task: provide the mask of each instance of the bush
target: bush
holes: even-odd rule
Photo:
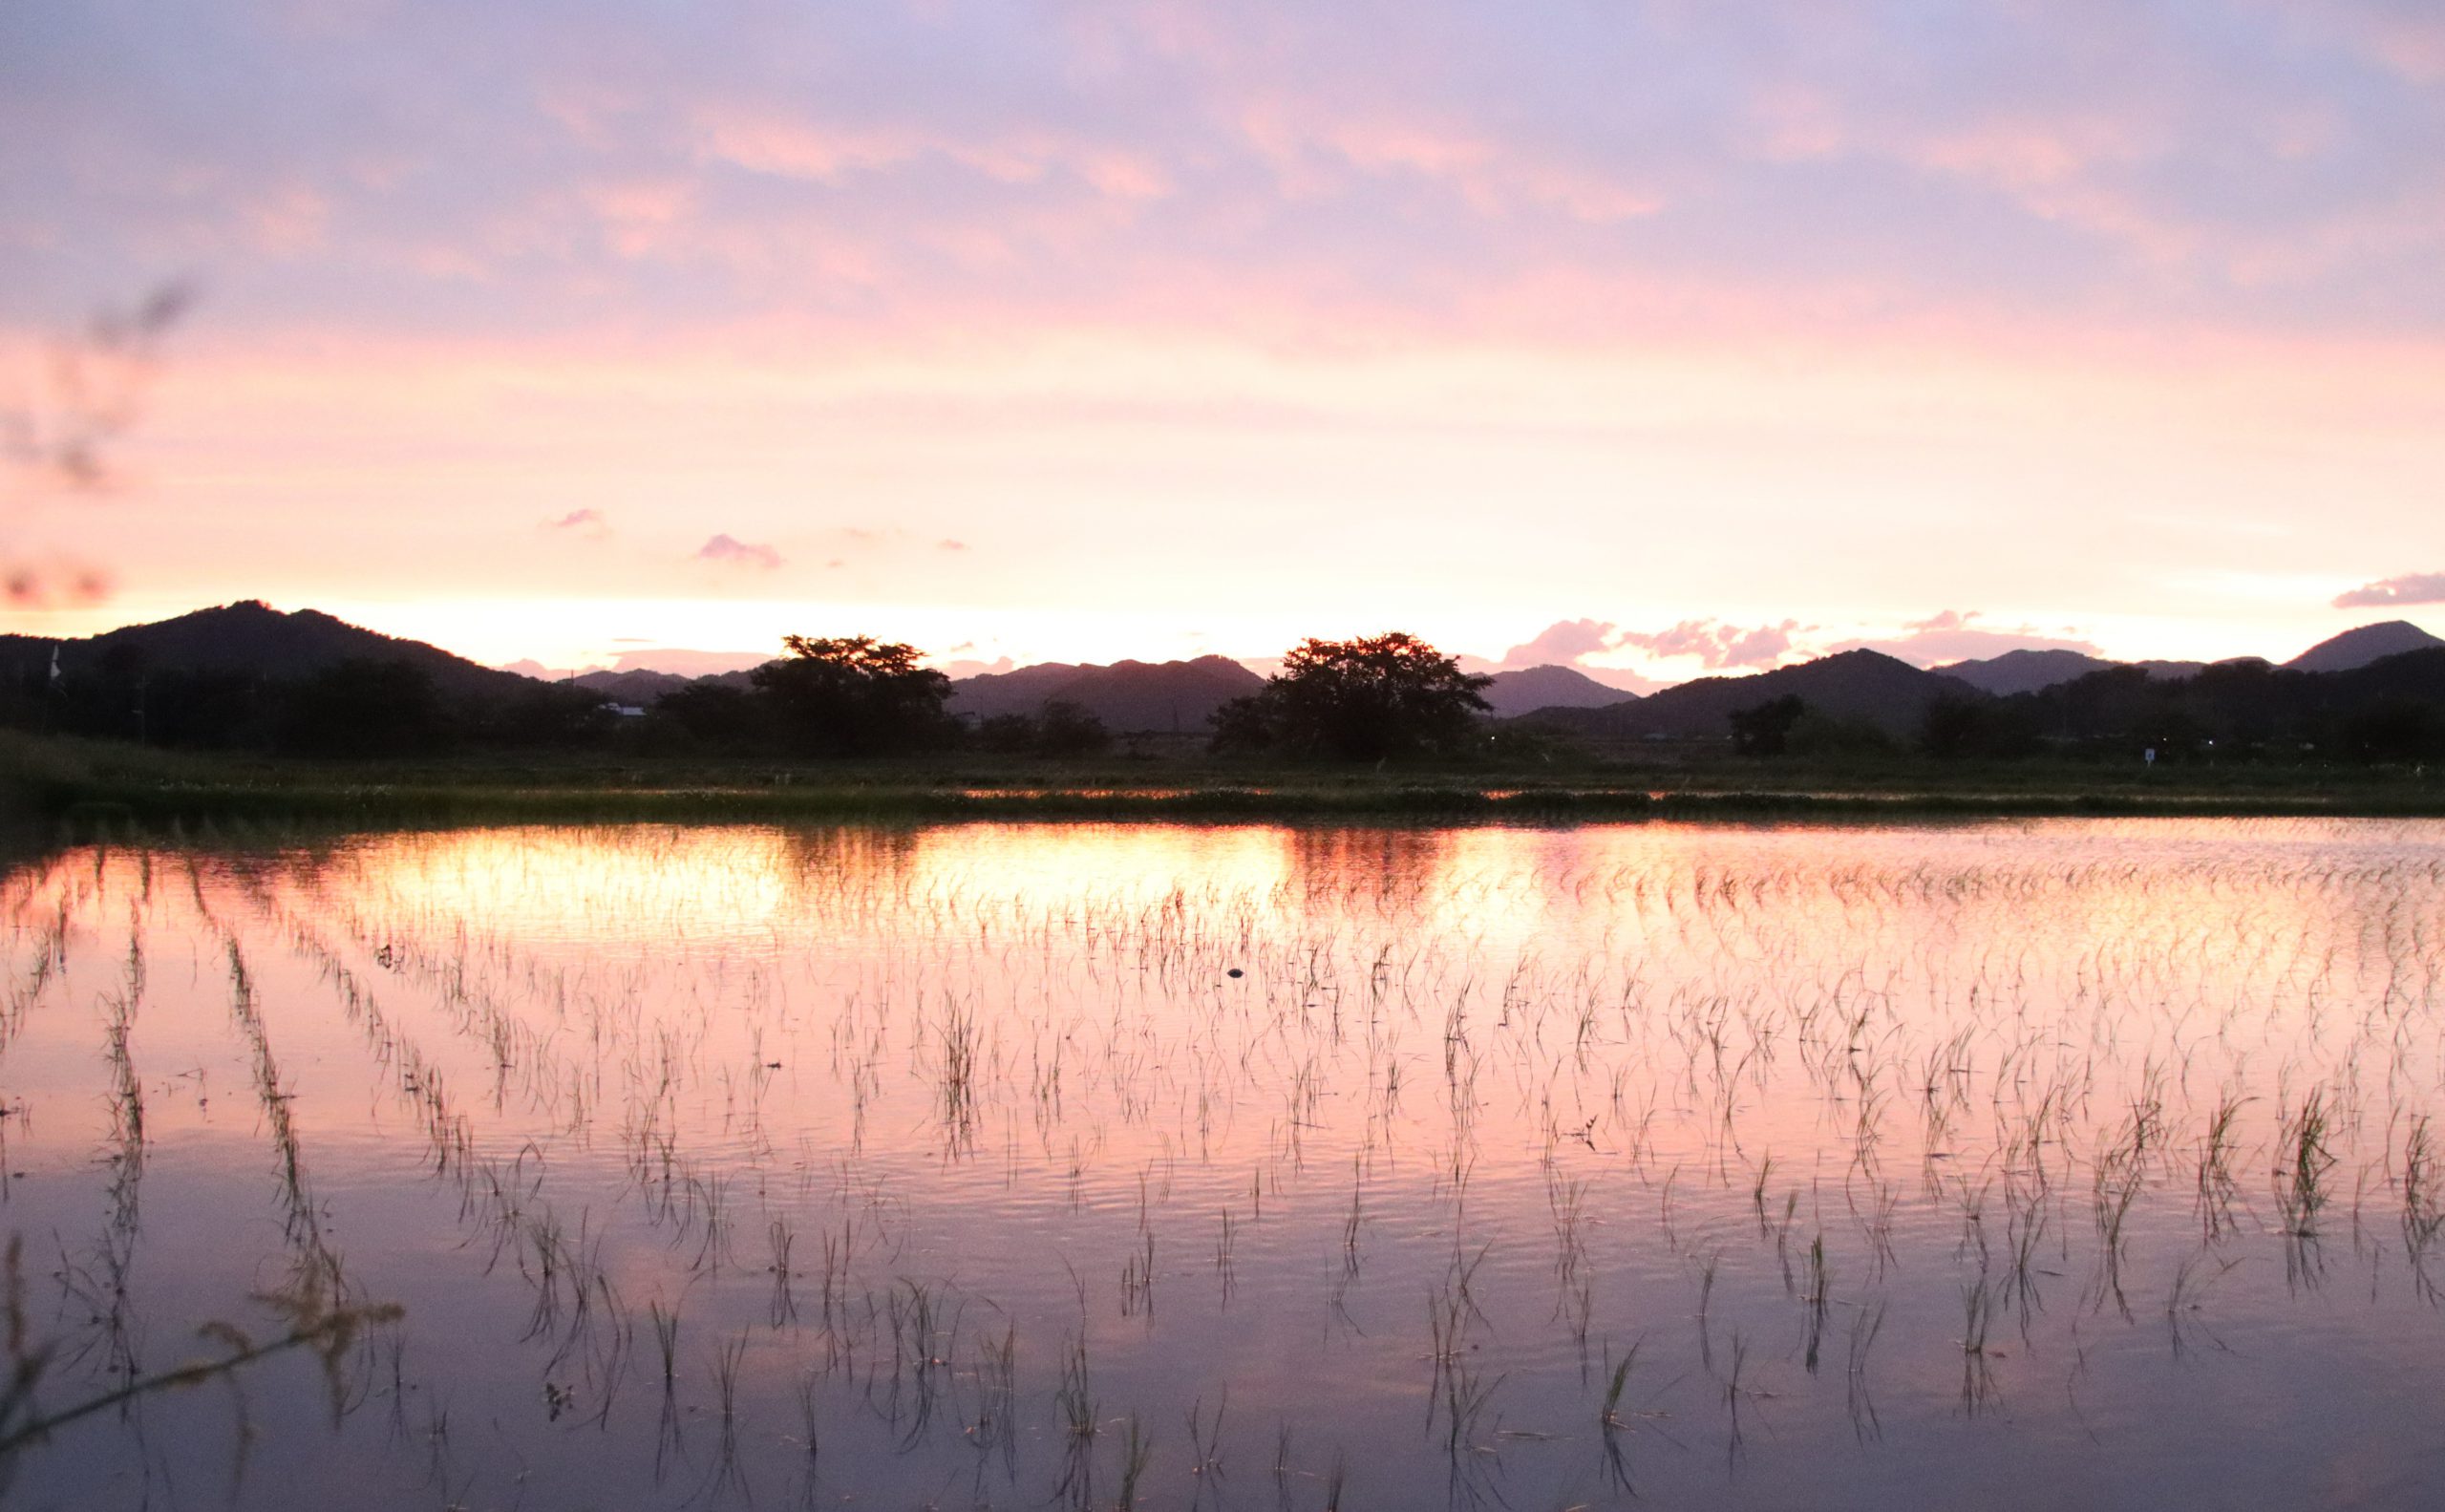
[[[1220,753],[1265,752],[1349,760],[1377,760],[1419,755],[1447,755],[1465,749],[1479,730],[1478,717],[1488,707],[1478,693],[1492,679],[1462,673],[1456,661],[1405,632],[1345,641],[1305,640],[1286,655],[1283,669],[1257,693],[1226,703],[1214,716],[1213,749]]]

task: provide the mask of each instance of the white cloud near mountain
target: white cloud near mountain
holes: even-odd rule
[[[1711,618],[1683,620],[1665,629],[1651,632],[1622,631],[1615,645],[1641,650],[1658,658],[1692,658],[1709,671],[1773,667],[1794,650],[1794,634],[1805,628],[1797,619],[1787,619],[1777,624],[1740,627]]]
[[[2445,602],[2445,573],[2415,573],[2371,582],[2339,595],[2332,602],[2332,607],[2343,608],[2416,605]]]
[[[1989,628],[1971,623],[1985,618],[1982,610],[1946,610],[1923,620],[1905,623],[1902,636],[1853,639],[1828,649],[1835,652],[1864,649],[1878,651],[1924,668],[1988,658],[2017,650],[2069,650],[2091,656],[2103,655],[2096,644],[2070,633],[2050,634],[2028,623],[2009,628]]]

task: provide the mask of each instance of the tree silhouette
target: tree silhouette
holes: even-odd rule
[[[299,755],[366,758],[431,755],[451,743],[452,719],[429,672],[409,663],[351,660],[334,665],[297,682],[288,692],[274,738],[280,750]]]
[[[1294,756],[1367,760],[1457,751],[1478,733],[1476,716],[1489,710],[1479,692],[1492,679],[1464,673],[1454,660],[1414,636],[1398,631],[1345,641],[1308,638],[1286,656],[1283,670],[1256,693],[1226,703],[1213,717],[1217,752],[1274,751]]]
[[[906,644],[879,642],[872,637],[817,638],[790,635],[783,642],[791,656],[755,668],[750,679],[771,708],[783,743],[799,753],[821,756],[877,756],[938,748],[953,740],[958,727],[943,711],[951,687],[946,674],[918,665],[922,653]]]
[[[1785,753],[1793,730],[1809,709],[1797,694],[1789,694],[1732,713],[1729,716],[1734,749],[1743,755],[1777,756]]]

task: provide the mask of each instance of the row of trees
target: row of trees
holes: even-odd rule
[[[21,687],[0,687],[0,722],[192,748],[258,750],[337,757],[426,756],[463,747],[639,746],[648,753],[809,758],[891,757],[967,747],[999,754],[1077,757],[1107,749],[1113,737],[1090,711],[1063,702],[967,726],[946,712],[952,685],[910,646],[873,639],[786,637],[782,656],[736,682],[701,680],[666,695],[642,721],[618,719],[586,689],[560,686],[445,693],[421,668],[403,662],[348,662],[292,679],[103,663],[67,680],[26,671]],[[1966,693],[1936,698],[1907,737],[1830,716],[1789,695],[1733,713],[1728,733],[1734,750],[1751,756],[1918,754],[1938,758],[2010,759],[2040,754],[2125,757],[2140,743],[2169,759],[2266,756],[2399,761],[2445,759],[2445,650],[2397,656],[2352,672],[2311,675],[2257,666],[2216,666],[2182,681],[2151,680],[2140,668],[2109,670],[2032,693],[1999,699]],[[1489,684],[1415,636],[1395,632],[1348,640],[1304,639],[1258,692],[1226,704],[1214,715],[1210,745],[1217,754],[1347,761],[1422,759],[1502,748],[1480,692]]]
[[[1056,700],[1032,714],[1001,714],[969,727],[946,712],[952,685],[912,647],[867,637],[819,638],[786,636],[784,656],[755,669],[743,682],[700,680],[663,696],[642,721],[620,719],[590,691],[566,685],[482,694],[445,692],[424,669],[406,662],[346,661],[299,678],[138,666],[132,658],[106,659],[63,680],[23,668],[19,686],[0,687],[0,723],[192,749],[249,750],[331,757],[425,757],[466,747],[584,747],[633,742],[650,753],[829,758],[891,757],[967,747],[1001,754],[1079,757],[1108,749],[1113,736],[1090,710]],[[1418,638],[1398,632],[1347,641],[1304,640],[1259,692],[1225,705],[1215,717],[1211,744],[1217,752],[1366,761],[1454,753],[1481,738],[1484,684]]]
[[[1950,693],[1930,701],[1913,731],[1900,737],[1863,721],[1838,719],[1789,695],[1735,712],[1729,718],[1733,748],[1748,756],[1868,756],[1914,754],[1942,760],[2087,759],[2127,761],[2144,748],[2167,762],[2315,761],[2416,763],[2445,760],[2445,652],[2430,650],[2345,673],[2305,674],[2259,666],[2216,666],[2183,680],[2150,679],[2142,668],[2111,669],[2040,691],[2000,698]]]
[[[1057,700],[1034,715],[996,715],[968,732],[944,711],[951,687],[943,673],[922,667],[915,648],[868,638],[819,639],[792,636],[784,643],[791,655],[755,670],[747,688],[701,681],[666,696],[651,713],[653,722],[704,748],[781,752],[815,756],[888,756],[947,748],[966,741],[993,752],[1080,756],[1107,748],[1112,736],[1091,712]],[[1370,760],[1454,753],[1477,738],[1486,678],[1462,673],[1456,662],[1415,637],[1399,632],[1347,641],[1305,640],[1287,654],[1282,671],[1256,693],[1228,703],[1215,715],[1212,746],[1218,753]]]
[[[823,757],[884,757],[947,750],[969,743],[995,753],[1074,756],[1100,752],[1111,744],[1111,735],[1095,715],[1074,704],[1055,701],[1034,715],[1011,714],[985,720],[971,731],[945,711],[952,688],[945,673],[919,665],[923,653],[906,644],[880,642],[871,637],[817,638],[786,636],[787,657],[765,664],[751,672],[747,686],[700,680],[666,695],[651,710],[645,737],[648,746],[729,753]]]
[[[108,661],[55,681],[38,667],[0,680],[0,725],[34,731],[120,739],[177,749],[262,752],[320,757],[423,757],[468,746],[537,748],[584,746],[607,739],[612,723],[599,697],[581,688],[535,687],[505,697],[473,698],[445,692],[425,670],[406,661],[356,660],[337,663],[307,675],[282,678],[239,671],[180,668],[149,669]]]

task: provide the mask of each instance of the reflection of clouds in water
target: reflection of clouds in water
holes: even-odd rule
[[[1017,1330],[1021,1416],[1051,1422],[1064,1339],[1084,1329],[1107,1416],[1170,1424],[1231,1388],[1230,1454],[1262,1464],[1287,1417],[1317,1475],[1347,1446],[1386,1505],[1435,1501],[1452,1482],[1418,1438],[1418,1400],[1441,1370],[1418,1300],[1450,1300],[1456,1387],[1500,1382],[1469,1459],[1520,1504],[1584,1501],[1583,1447],[1608,1359],[1643,1338],[1628,1403],[1642,1493],[1669,1505],[1744,1496],[1900,1504],[2042,1469],[2072,1492],[2305,1501],[2338,1461],[2398,1474],[2440,1379],[2401,1207],[2407,1131],[2434,1111],[2445,829],[2433,823],[2063,821],[1949,827],[939,825],[541,828],[362,837],[320,850],[80,853],[13,877],[2,897],[22,1018],[11,1039],[11,1223],[91,1228],[98,1131],[89,993],[123,990],[133,933],[149,967],[131,1034],[152,1135],[143,1252],[183,1267],[177,1298],[134,1270],[157,1331],[282,1253],[278,1170],[250,1093],[266,1064],[324,1222],[369,1293],[406,1301],[419,1349],[507,1436],[458,1450],[486,1485],[544,1473],[580,1489],[651,1482],[627,1440],[527,1429],[539,1384],[639,1420],[660,1397],[648,1305],[676,1316],[682,1425],[712,1422],[712,1360],[744,1337],[749,1474],[784,1483],[799,1381],[816,1395],[833,1487],[917,1501],[975,1456],[946,1395],[940,1437],[911,1438],[912,1358],[973,1383],[985,1331]],[[2267,1173],[2312,1089],[2332,1111],[2323,1231],[2313,1243],[2274,1232]],[[571,1270],[605,1281],[648,1363],[620,1388],[562,1310],[536,1335],[539,1276]],[[2235,1098],[2227,1221],[2201,1207],[2199,1152],[2222,1101]],[[244,957],[266,1056],[233,1035],[226,960]],[[2341,1404],[2352,1418],[2312,1442],[2245,1429]],[[1052,1467],[1019,1454],[995,1497],[1043,1501]],[[1854,1439],[1855,1385],[1868,1391],[1890,1445]],[[967,1321],[912,1340],[919,1293]],[[1883,1317],[1855,1378],[1851,1320]],[[377,1476],[382,1450],[352,1442],[336,1457]],[[62,1458],[50,1488],[76,1505],[80,1472]],[[1452,1295],[1456,1255],[1469,1261],[1474,1315]],[[1990,1353],[1965,1359],[1977,1297]]]

